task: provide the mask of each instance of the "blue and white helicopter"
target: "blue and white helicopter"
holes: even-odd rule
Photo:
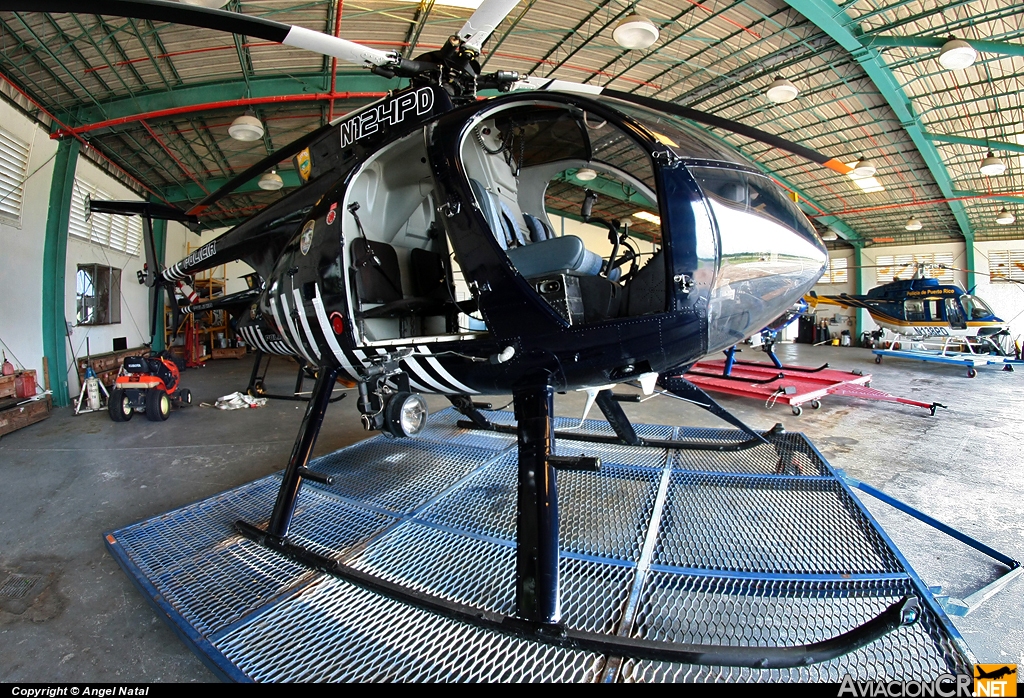
[[[866,310],[877,324],[894,335],[892,342],[896,349],[903,343],[938,345],[945,347],[960,346],[970,353],[993,353],[1002,356],[1013,355],[1014,349],[1008,323],[998,317],[984,300],[954,284],[948,284],[926,276],[930,265],[918,262],[912,279],[899,279],[873,288],[863,295],[844,294],[820,296],[813,291],[804,298],[813,307],[826,305]],[[938,269],[953,269],[944,265],[932,265]]]

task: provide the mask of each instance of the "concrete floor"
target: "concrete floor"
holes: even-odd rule
[[[297,403],[273,400],[264,409],[229,412],[197,407],[173,413],[166,423],[152,423],[139,416],[127,424],[114,424],[104,412],[75,417],[70,409],[56,410],[49,420],[0,438],[0,580],[9,572],[40,577],[27,600],[0,599],[0,682],[110,682],[211,681],[215,678],[156,614],[105,550],[101,534],[280,470],[286,463],[303,411]],[[951,407],[932,418],[924,409],[834,397],[797,418],[785,405],[769,410],[760,402],[719,395],[720,402],[755,428],[766,429],[776,422],[807,434],[833,465],[1017,559],[1024,557],[1024,525],[1019,518],[1024,494],[1020,430],[1024,370],[1012,374],[985,367],[971,380],[958,368],[894,360],[876,366],[866,349],[783,345],[778,352],[784,362],[815,366],[827,361],[835,368],[873,373],[872,387],[927,402],[938,401]],[[863,494],[863,500],[927,584],[942,586],[944,592],[960,598],[999,576],[1006,568]],[[980,662],[1024,662],[1024,582],[1018,579],[967,617],[953,620]],[[183,384],[192,390],[196,404],[245,388],[252,362],[224,360],[184,373]],[[726,426],[698,409],[664,397],[624,407],[634,422]],[[353,396],[331,407],[315,450],[318,456],[364,439]],[[274,389],[289,390],[295,374],[279,360],[269,382]],[[558,414],[578,416],[583,397],[575,393],[556,399]],[[448,406],[443,397],[429,398],[432,410]],[[742,358],[759,360],[762,355],[749,349]]]

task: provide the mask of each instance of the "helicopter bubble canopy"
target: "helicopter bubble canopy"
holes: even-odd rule
[[[501,248],[528,283],[562,268],[581,286],[584,324],[679,310],[705,316],[706,351],[714,351],[746,338],[780,315],[814,285],[824,269],[828,254],[808,220],[778,186],[692,126],[650,116],[643,108],[619,108],[618,100],[590,100],[576,96],[523,94],[484,107],[463,126],[459,156],[461,175],[468,179],[475,203]],[[616,249],[595,247],[600,238],[584,236],[587,249],[604,259],[604,264],[592,270],[585,253],[566,256],[551,240],[527,238],[523,219],[552,228],[548,214],[579,218],[588,191],[597,193],[597,206],[581,217],[620,230],[622,219],[636,221],[629,235],[654,244],[650,254],[618,277],[604,271],[615,262]],[[619,304],[605,302],[608,296],[623,298]],[[574,173],[589,170],[584,178]]]

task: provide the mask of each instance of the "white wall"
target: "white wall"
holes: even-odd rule
[[[1001,319],[1010,323],[1011,336],[1018,341],[1024,340],[1024,285],[1013,283],[992,283],[987,275],[978,274],[975,278],[976,284],[975,293],[986,302]],[[1014,241],[996,241],[976,242],[975,247],[975,267],[977,271],[987,272],[989,268],[988,253],[992,250],[1005,250],[1024,251],[1024,239]]]
[[[30,144],[30,156],[21,225],[17,226],[0,223],[0,338],[10,350],[8,357],[13,363],[16,358],[27,368],[36,370],[39,384],[43,385],[42,300],[42,280],[43,254],[50,188],[57,145],[45,132],[5,102],[0,101],[0,121],[4,129]]]
[[[142,270],[146,252],[141,248],[134,254],[125,254],[69,235],[67,250],[65,277],[65,318],[74,324],[76,315],[76,277],[78,265],[95,263],[121,269],[121,323],[106,325],[83,325],[74,327],[71,337],[74,356],[81,358],[88,348],[94,355],[113,351],[113,338],[126,337],[128,349],[138,347],[150,342],[149,325],[149,289],[138,283],[137,272]],[[137,194],[102,171],[92,163],[80,157],[77,163],[76,178],[102,190],[114,200],[141,200]],[[68,375],[69,395],[76,398],[80,388],[75,370],[69,370]],[[68,356],[69,365],[75,360],[69,351]]]

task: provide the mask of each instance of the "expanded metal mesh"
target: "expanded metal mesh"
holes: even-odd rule
[[[283,682],[341,681],[466,682],[526,682],[530,681],[589,682],[597,680],[603,661],[599,655],[559,649],[490,632],[386,599],[341,581],[327,577],[298,596],[276,606],[275,612],[231,633],[219,643],[224,655],[253,680]]]
[[[727,452],[689,450],[673,450],[671,457],[672,467],[676,469],[721,472],[818,476],[829,475],[825,464],[800,434],[769,435],[769,443],[755,446],[741,451]],[[726,439],[700,439],[713,443],[724,443]]]
[[[673,472],[654,557],[655,563],[680,567],[771,573],[879,573],[900,571],[901,567],[867,519],[835,480]]]
[[[696,643],[735,646],[791,646],[821,641],[845,632],[873,618],[905,595],[916,593],[908,579],[880,581],[844,582],[773,581],[760,579],[738,580],[654,573],[645,589],[634,636],[683,643]],[[941,627],[935,614],[923,607],[923,616],[915,625],[904,627],[860,649],[830,661],[799,668],[763,670],[729,667],[714,667],[626,660],[618,677],[620,681],[818,681],[839,682],[846,674],[863,681],[906,679],[932,680],[945,673],[970,673],[970,666],[937,630]]]
[[[408,439],[390,440],[380,437],[367,440],[319,459],[310,465],[315,471],[334,476],[334,484],[328,489],[341,496],[398,513],[411,512],[432,497],[493,457],[494,452],[463,445],[439,444]]]
[[[807,441],[797,434],[771,435],[772,443],[737,453],[634,447],[557,440],[557,454],[600,456],[600,472],[558,471],[561,621],[573,629],[671,642],[769,646],[813,642],[850,630],[914,589],[897,557]],[[919,623],[845,657],[820,665],[785,671],[750,670],[613,660],[503,636],[404,605],[309,569],[236,535],[234,520],[266,525],[281,478],[272,476],[114,533],[117,544],[173,611],[171,616],[188,634],[210,638],[216,663],[228,662],[257,681],[577,681],[840,680],[847,673],[862,679],[916,678],[967,669],[964,651],[929,607]],[[416,441],[375,438],[312,462],[311,469],[335,476],[333,487],[306,482],[301,490],[288,540],[404,587],[477,610],[509,615],[515,612],[517,449],[513,437],[455,429],[458,414],[449,410],[433,417],[424,438]],[[747,438],[735,430],[649,428],[649,435],[722,443]],[[497,412],[494,420],[511,421],[511,413]]]

